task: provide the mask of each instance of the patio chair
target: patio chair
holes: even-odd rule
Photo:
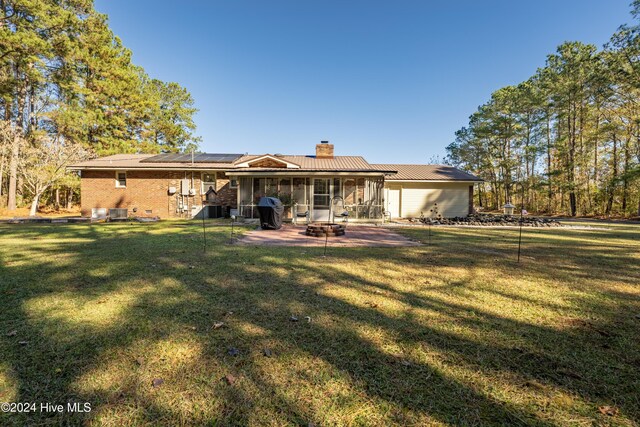
[[[342,197],[337,196],[332,199],[333,206],[332,204],[332,218],[330,218],[331,222],[336,222],[335,217],[337,216],[341,218],[343,223],[347,223],[348,221],[349,213]]]
[[[305,218],[305,223],[308,224],[310,223],[310,212],[309,205],[296,204],[294,207],[294,213],[293,218],[294,224],[298,224],[299,217],[300,218]]]

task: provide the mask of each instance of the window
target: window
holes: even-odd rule
[[[234,189],[237,188],[238,184],[237,180],[236,178],[232,178],[229,180],[229,184],[230,188]]]
[[[126,172],[124,171],[118,171],[116,172],[115,183],[115,187],[118,188],[126,188],[126,180],[127,182],[126,176]]]
[[[217,190],[216,181],[216,176],[215,172],[213,173],[203,173],[201,179],[202,183],[202,187],[201,194],[205,194],[209,189],[211,187],[215,190]]]

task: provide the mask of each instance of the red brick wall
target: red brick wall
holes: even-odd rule
[[[167,171],[144,171],[128,170],[126,188],[117,188],[115,184],[115,170],[104,171],[92,170],[83,170],[81,177],[81,208],[83,216],[90,216],[92,208],[127,208],[130,215],[143,216],[157,216],[162,218],[177,217],[190,217],[189,213],[180,214],[176,212],[178,201],[176,195],[180,193],[180,180],[186,178],[192,180],[197,195],[185,197],[185,206],[190,209],[192,205],[200,206],[202,198],[201,193],[201,172]],[[216,184],[218,195],[218,202],[224,206],[236,207],[237,190],[229,188],[229,181],[222,172],[218,172],[218,178]],[[168,191],[169,187],[176,187],[176,194],[169,195]],[[137,212],[133,212],[133,208],[137,208]]]

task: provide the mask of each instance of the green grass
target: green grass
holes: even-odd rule
[[[606,225],[607,230],[525,229],[522,263],[515,263],[517,231],[504,229],[433,228],[432,245],[404,248],[330,248],[328,258],[321,257],[322,249],[229,246],[229,227],[217,226],[208,228],[209,251],[203,255],[200,223],[166,222],[154,224],[42,225],[0,225],[0,402],[90,402],[93,410],[87,414],[0,414],[0,425],[310,425],[637,425],[640,413],[640,225]],[[404,234],[427,243],[426,228],[402,229]],[[600,414],[601,406],[613,407],[614,416]],[[151,385],[155,377],[165,380],[158,388]],[[239,349],[239,356],[228,355],[228,348]],[[213,329],[215,322],[225,322],[224,328]],[[232,374],[233,385],[222,379]]]

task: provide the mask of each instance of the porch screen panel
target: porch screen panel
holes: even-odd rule
[[[339,178],[334,178],[333,183],[333,193],[332,197],[340,197],[342,196],[341,187],[341,179]]]
[[[278,179],[276,178],[265,178],[264,180],[265,182],[264,195],[270,197],[277,197],[278,195]]]
[[[252,179],[249,177],[241,177],[239,181],[240,189],[240,198],[239,202],[240,214],[247,217],[253,217],[253,210],[251,206],[253,202],[252,197]]]
[[[240,189],[240,201],[239,199],[240,204],[251,204],[252,199],[251,194],[252,194],[251,189],[251,178],[247,177],[241,177],[239,181]]]
[[[305,178],[293,178],[293,187],[292,196],[294,203],[297,203],[301,205],[306,205],[308,202],[307,191],[307,187]]]
[[[356,182],[357,184],[357,196],[356,196],[358,205],[366,202],[365,193],[365,179],[363,178],[358,178]]]
[[[356,204],[357,200],[356,193],[356,183],[355,179],[345,179],[343,186],[345,204],[352,205]]]
[[[279,182],[279,194],[283,194],[290,195],[292,194],[291,182],[291,178],[281,178]]]
[[[259,201],[260,197],[264,196],[264,178],[254,178],[253,181],[253,186],[252,203],[256,203]]]

